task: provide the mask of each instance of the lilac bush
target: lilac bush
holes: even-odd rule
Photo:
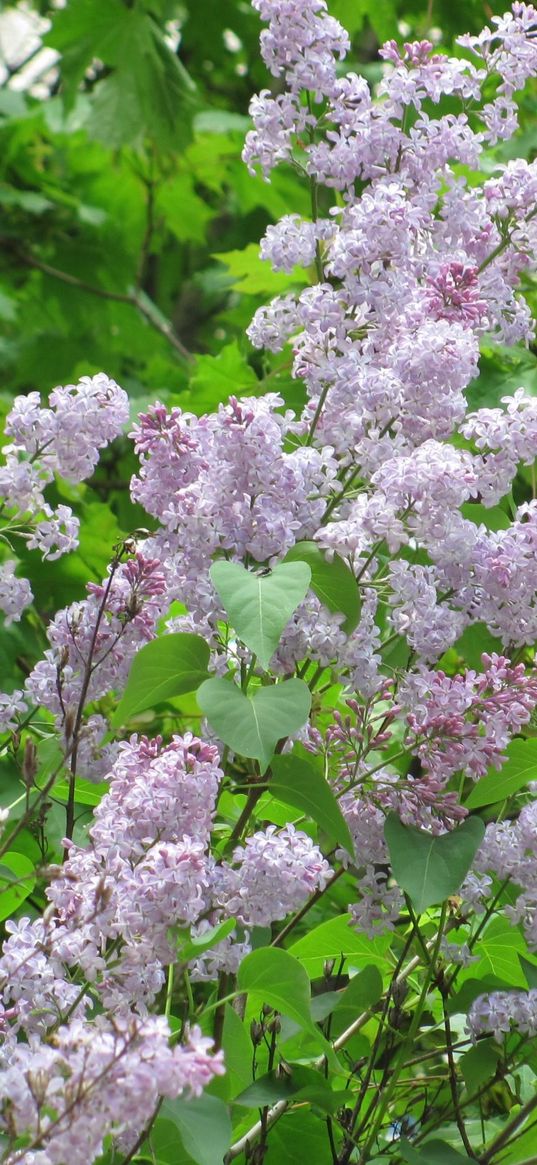
[[[537,257],[537,164],[519,160],[490,164],[491,150],[517,130],[517,94],[537,71],[537,10],[520,2],[477,37],[461,36],[456,59],[436,52],[429,42],[383,45],[383,79],[373,93],[363,77],[343,71],[350,38],[320,0],[252,0],[262,19],[261,53],[276,86],[254,97],[243,160],[267,179],[281,162],[302,174],[311,194],[311,218],[288,213],[263,236],[260,257],[289,278],[288,290],[257,310],[247,333],[254,347],[286,352],[307,399],[302,412],[291,411],[277,392],[231,400],[202,417],[157,403],[138,416],[129,434],[140,462],[130,492],[153,522],[112,549],[108,575],[50,621],[47,648],[22,689],[0,696],[0,719],[26,789],[3,826],[4,892],[29,897],[35,881],[14,862],[19,837],[45,815],[56,792],[65,808],[61,855],[36,874],[46,881],[44,912],[25,914],[18,900],[0,962],[3,1040],[1,1056],[3,1160],[8,1165],[61,1165],[177,1159],[160,1155],[158,1131],[208,1090],[215,1112],[232,1105],[234,1131],[216,1160],[284,1161],[274,1137],[281,1117],[319,1127],[318,1163],[438,1161],[438,1133],[458,1160],[509,1161],[535,1105],[529,1037],[536,1035],[537,829],[531,785],[537,760],[532,728],[537,692],[533,662],[537,628],[537,499],[512,495],[517,472],[537,459],[537,403],[521,388],[492,407],[468,408],[466,393],[479,373],[480,342],[528,346],[535,330],[524,289]],[[75,548],[79,524],[68,506],[45,500],[53,478],[79,484],[92,474],[100,451],[127,426],[127,394],[102,374],[53,391],[44,409],[36,392],[16,400],[6,425],[0,603],[7,622],[20,619],[33,595],[14,558],[15,535],[50,560]],[[478,1106],[501,1062],[502,1079],[518,1080],[516,1114]],[[411,1065],[430,1060],[441,1083],[432,1100]],[[253,1064],[247,1085],[232,1056],[239,1028]],[[96,806],[86,836],[74,835],[79,804]],[[185,1146],[195,1161],[206,1162],[201,1126]],[[169,701],[158,732],[151,711]],[[495,956],[511,942],[520,960]],[[42,772],[45,744],[56,750]]]

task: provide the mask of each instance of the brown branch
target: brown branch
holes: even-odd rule
[[[102,299],[125,304],[136,309],[151,327],[166,339],[183,360],[191,362],[194,358],[176,334],[171,322],[162,315],[159,308],[143,293],[139,290],[126,293],[116,292],[89,283],[69,273],[52,266],[33,255],[17,247],[16,251],[19,259],[27,265],[78,290],[86,292]]]

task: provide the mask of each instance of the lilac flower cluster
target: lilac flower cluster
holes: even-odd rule
[[[139,552],[124,563],[116,559],[109,569],[109,575],[102,585],[88,584],[88,597],[60,611],[51,622],[47,632],[50,646],[31,672],[24,688],[29,701],[54,713],[68,748],[76,742],[76,752],[80,754],[79,773],[95,780],[101,780],[110,752],[98,764],[98,745],[107,727],[105,719],[94,715],[81,725],[80,719],[85,704],[91,703],[109,691],[122,691],[135,652],[154,635],[157,620],[161,612],[167,588],[160,560],[147,558]]]
[[[81,482],[93,473],[100,451],[121,432],[128,419],[128,398],[124,390],[101,372],[93,377],[83,376],[77,384],[54,388],[49,397],[49,407],[43,408],[37,391],[17,397],[6,420],[5,433],[13,439],[3,449],[5,464],[0,467],[0,497],[4,539],[9,540],[10,530],[23,535],[30,549],[38,549],[46,559],[52,560],[77,547],[79,522],[68,506],[59,503],[54,510],[45,499],[44,491],[56,474],[73,483]],[[0,610],[5,612],[8,622],[20,618],[23,609],[32,602],[30,583],[14,576],[16,563],[11,560],[0,566]]]
[[[531,989],[527,991],[500,991],[479,996],[471,1005],[467,1020],[467,1027],[474,1040],[480,1035],[492,1033],[498,1042],[502,1042],[505,1036],[514,1028],[533,1039],[537,1033],[537,990]]]
[[[440,670],[434,672],[418,671],[409,678],[402,699],[408,699],[413,709],[407,717],[410,730],[409,745],[423,763],[426,772],[444,783],[456,772],[463,772],[475,780],[482,776],[492,767],[500,769],[505,759],[504,751],[511,738],[528,722],[537,703],[537,676],[527,673],[523,664],[512,667],[504,657],[483,655],[483,671],[479,673],[469,670],[463,675],[447,676]]]
[[[86,849],[70,844],[68,861],[54,872],[47,894],[50,904],[42,919],[8,924],[9,937],[0,960],[4,1041],[0,1062],[0,1089],[8,1088],[10,1100],[0,1119],[0,1125],[9,1137],[29,1135],[36,1157],[18,1156],[16,1149],[8,1161],[59,1165],[67,1159],[87,1165],[99,1155],[106,1133],[134,1142],[155,1109],[159,1096],[175,1096],[185,1091],[197,1095],[222,1068],[222,1054],[209,1055],[210,1042],[193,1028],[184,1045],[170,1047],[167,1021],[147,1015],[164,983],[164,968],[181,960],[181,948],[173,944],[174,929],[196,924],[202,934],[207,915],[234,916],[245,925],[268,924],[301,904],[311,891],[324,886],[329,867],[312,839],[290,827],[277,835],[274,826],[253,836],[233,854],[233,865],[216,864],[208,846],[221,774],[217,748],[193,737],[174,737],[170,744],[133,738],[120,746],[107,793],[96,809]],[[222,966],[233,965],[235,954],[229,943],[206,956]],[[16,1045],[16,1033],[23,1033],[29,1042]],[[249,948],[247,943],[237,943],[241,957]],[[282,897],[282,869],[288,881]]]
[[[529,948],[537,951],[537,803],[533,801],[523,805],[517,819],[489,824],[482,844],[473,863],[474,871],[466,881],[461,890],[463,897],[472,904],[487,895],[490,885],[490,874],[501,881],[508,879],[516,890],[516,900],[504,907],[504,913],[515,925],[521,922]]]

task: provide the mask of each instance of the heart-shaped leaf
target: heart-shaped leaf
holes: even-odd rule
[[[437,837],[411,826],[404,826],[395,814],[389,814],[385,824],[385,837],[389,850],[393,874],[400,888],[407,893],[416,911],[420,914],[431,905],[440,903],[458,890],[470,866],[484,835],[485,827],[480,818],[468,817],[459,828]]]
[[[204,682],[197,692],[197,701],[211,726],[223,742],[239,755],[258,759],[263,774],[266,770],[274,753],[277,742],[300,729],[307,721],[311,704],[311,694],[306,684],[301,679],[292,679],[273,685],[257,689],[252,696],[247,696],[231,681],[221,678],[213,678]]]
[[[307,593],[311,579],[310,567],[304,562],[280,564],[267,575],[252,573],[239,564],[221,560],[214,563],[210,571],[211,578],[227,613],[231,624],[244,644],[257,656],[265,670],[280,641],[282,633],[294,612]]]
[[[112,721],[112,726],[121,726],[133,716],[166,699],[196,690],[206,677],[210,651],[207,643],[199,636],[188,633],[178,633],[163,636],[148,643],[135,655],[124,692]]]
[[[350,855],[354,856],[354,844],[347,824],[335,797],[323,775],[312,765],[298,756],[292,754],[274,757],[271,765],[272,775],[269,786],[269,792],[286,804],[304,811],[315,821],[345,847]]]
[[[358,585],[352,571],[337,554],[329,561],[319,546],[313,541],[303,541],[295,544],[286,554],[284,562],[306,562],[311,569],[311,588],[324,606],[331,612],[339,612],[345,614],[345,620],[342,626],[345,633],[350,633],[356,626],[359,620],[361,603]]]

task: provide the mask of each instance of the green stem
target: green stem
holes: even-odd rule
[[[404,1065],[407,1049],[412,1046],[419,1027],[440,949],[444,928],[447,910],[447,906],[445,902],[442,906],[437,937],[430,962],[427,968],[422,988],[407,1035],[400,1048],[395,1060],[392,1076],[389,1084],[382,1098],[377,1107],[377,1114],[373,1126],[360,1155],[359,1165],[366,1165],[370,1151],[382,1126],[385,1115],[393,1098],[400,1072]]]

